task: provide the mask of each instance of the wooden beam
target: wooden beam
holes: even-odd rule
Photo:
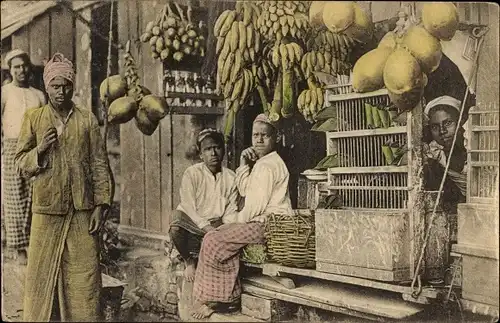
[[[51,37],[50,46],[51,56],[58,52],[63,54],[67,58],[73,62],[74,56],[74,19],[71,11],[64,7],[55,7],[50,11],[51,17],[50,39]]]
[[[44,61],[48,61],[50,58],[50,41],[47,36],[50,35],[50,13],[44,13],[35,19],[30,25],[29,39],[30,45],[30,58],[33,65],[44,66]]]
[[[162,213],[161,208],[162,201],[161,196],[161,178],[163,175],[161,171],[160,149],[161,141],[161,125],[151,136],[144,136],[144,141],[145,185],[145,228],[153,232],[160,232],[162,227],[161,222]],[[151,90],[153,94],[162,95],[159,91],[162,87],[157,84],[162,82],[162,68],[160,62],[152,58],[150,52],[150,46],[139,46],[142,63],[139,67],[142,71],[142,84],[147,88]],[[149,21],[154,21],[156,15],[161,9],[159,4],[155,2],[144,1],[139,3],[139,9],[138,13],[142,12],[139,34],[146,28]]]
[[[76,67],[75,92],[75,97],[81,106],[90,110],[92,109],[92,87],[91,80],[92,58],[91,31],[89,27],[80,21],[75,21],[75,53]],[[89,22],[91,19],[91,9],[83,9],[80,14],[86,18]]]

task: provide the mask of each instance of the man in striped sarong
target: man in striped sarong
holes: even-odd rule
[[[25,265],[27,255],[26,250],[28,246],[30,229],[31,184],[29,179],[19,176],[15,168],[14,159],[17,142],[24,113],[31,108],[37,108],[45,104],[45,97],[42,92],[30,86],[31,63],[28,55],[23,50],[15,49],[7,54],[5,60],[13,81],[1,87],[2,137],[2,197],[3,221],[5,226],[6,242],[7,248],[16,251],[18,263]]]
[[[265,115],[261,114],[255,119],[252,129],[252,147],[243,150],[240,161],[240,165],[236,171],[236,184],[233,189],[238,191],[239,195],[245,198],[244,206],[241,211],[225,214],[222,219],[224,224],[216,229],[206,233],[203,239],[196,271],[193,291],[196,307],[192,314],[194,318],[200,319],[208,317],[214,312],[235,309],[239,306],[241,287],[238,277],[240,261],[240,250],[249,244],[264,242],[265,224],[267,215],[274,214],[290,214],[292,210],[288,189],[289,173],[285,164],[275,150],[279,138],[277,130]]]
[[[109,166],[98,122],[90,109],[76,106],[72,100],[75,75],[72,62],[57,52],[45,67],[43,76],[50,103],[27,112],[23,120],[16,153],[15,161],[20,173],[34,178],[32,207],[33,213],[24,295],[23,318],[24,322],[46,322],[50,320],[101,322],[102,318],[100,299],[102,285],[99,258],[98,232],[103,220],[103,212],[111,205],[111,194]]]

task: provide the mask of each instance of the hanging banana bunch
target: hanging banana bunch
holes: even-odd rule
[[[308,122],[312,123],[316,121],[316,117],[318,112],[323,108],[324,100],[324,90],[320,86],[315,80],[312,76],[307,79],[308,89],[304,90],[299,96],[297,100],[297,106],[299,111],[304,117]]]

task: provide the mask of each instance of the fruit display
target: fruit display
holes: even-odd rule
[[[108,114],[108,122],[112,124],[123,124],[135,118],[136,125],[141,132],[146,135],[152,135],[158,126],[160,120],[165,117],[168,111],[167,103],[163,97],[152,95],[150,91],[139,83],[139,78],[135,61],[130,52],[130,42],[128,42],[124,56],[125,73],[123,77],[120,75],[113,75],[103,81],[100,86],[101,101],[109,103]]]
[[[147,23],[145,32],[140,36],[140,40],[145,43],[149,43],[151,47],[151,54],[153,58],[163,61],[170,59],[180,62],[187,57],[197,57],[201,58],[205,57],[206,45],[205,35],[203,35],[203,23],[201,20],[198,25],[192,24],[190,13],[191,11],[189,6],[187,20],[185,19],[183,11],[177,3],[174,3],[177,11],[176,14],[168,3],[162,9],[156,19]]]
[[[393,31],[389,31],[381,40],[376,49],[364,54],[355,64],[353,70],[353,89],[357,92],[364,92],[376,90],[386,86],[391,102],[398,108],[402,110],[412,109],[420,100],[427,82],[427,76],[438,68],[443,54],[440,40],[451,40],[458,27],[458,12],[453,3],[426,3],[422,10],[422,24],[414,17],[404,21],[405,14],[400,15],[402,21],[397,23],[398,27]]]
[[[272,122],[278,123],[282,120],[293,117],[298,111],[310,122],[314,122],[316,115],[323,107],[325,82],[349,75],[352,67],[349,62],[351,53],[361,43],[347,34],[337,34],[325,28],[320,29],[312,28],[309,19],[323,20],[323,7],[326,3],[313,2],[314,6],[305,1],[237,1],[234,10],[226,10],[220,14],[214,25],[214,35],[217,39],[216,49],[217,63],[216,90],[224,97],[226,105],[226,123],[225,127],[226,137],[230,135],[235,115],[246,103],[248,98],[255,92],[260,99],[262,107]],[[331,78],[321,77],[328,74]]]

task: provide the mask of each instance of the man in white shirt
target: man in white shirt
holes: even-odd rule
[[[236,172],[236,184],[233,191],[238,191],[241,196],[245,197],[244,207],[238,212],[227,212],[223,217],[224,224],[215,230],[207,233],[203,239],[194,284],[193,293],[198,306],[192,314],[194,318],[201,319],[210,316],[213,312],[234,309],[238,308],[241,292],[241,286],[238,278],[240,250],[248,244],[264,242],[265,224],[267,215],[273,214],[290,214],[292,210],[288,189],[289,173],[285,164],[275,150],[276,146],[279,141],[278,131],[265,114],[260,114],[254,121],[252,129],[252,147],[248,148],[241,153],[240,166]]]
[[[225,212],[236,213],[236,199],[230,196],[234,185],[235,173],[231,170],[221,166],[225,151],[223,134],[213,129],[205,129],[200,132],[197,139],[197,145],[202,161],[186,169],[181,182],[180,193],[181,202],[174,213],[169,232],[174,245],[186,263],[184,276],[187,281],[193,281],[195,272],[196,260],[195,258],[200,249],[202,239],[205,234],[213,230],[222,224],[221,219]]]
[[[15,49],[6,54],[5,60],[13,81],[1,87],[2,143],[2,201],[5,218],[6,239],[7,247],[16,251],[19,263],[26,264],[27,250],[29,240],[30,224],[31,187],[29,179],[20,177],[15,168],[14,157],[24,114],[28,109],[42,107],[46,102],[43,92],[30,86],[31,63],[28,54],[21,50]]]

